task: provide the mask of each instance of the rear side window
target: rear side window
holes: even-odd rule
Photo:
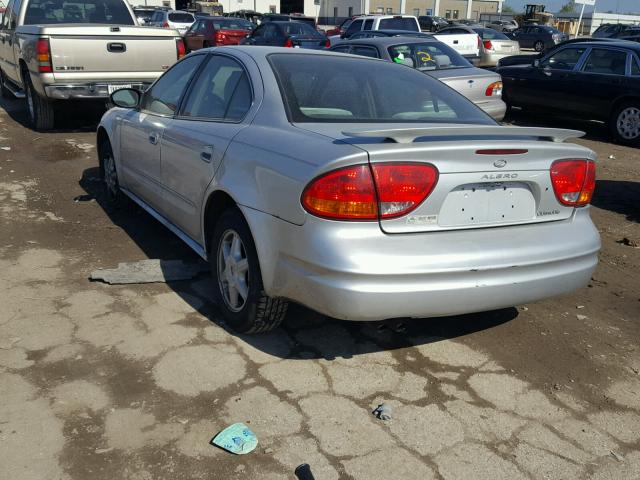
[[[626,75],[626,65],[627,53],[622,51],[617,51],[605,49],[593,49],[589,54],[584,64],[583,69],[584,72],[605,74],[614,75]]]
[[[414,18],[401,18],[388,18],[380,20],[378,29],[383,30],[397,30],[416,31],[420,31],[418,24]]]
[[[494,121],[471,102],[436,79],[409,68],[400,68],[388,62],[382,62],[369,59],[330,55],[271,54],[268,58],[274,71],[290,122],[362,123],[405,123],[409,122],[432,123],[458,123],[495,125]]]
[[[349,45],[339,45],[341,46],[336,46],[330,49],[333,51],[341,53],[348,53],[350,48]]]
[[[353,46],[352,49],[352,53],[356,55],[364,56],[372,58],[379,58],[378,52],[376,48],[367,46]]]
[[[373,27],[373,23],[374,23],[373,19],[369,19],[364,22],[364,26],[363,29],[366,30],[371,30]]]
[[[180,116],[223,121],[230,121],[234,122],[242,120],[251,106],[252,100],[251,88],[245,70],[236,62],[226,57],[218,56],[212,56],[195,82]]]
[[[60,24],[64,23],[79,24],[85,24],[89,23],[98,24],[134,25],[134,21],[129,11],[122,0],[81,0],[52,2],[52,0],[30,0],[24,18],[24,25],[43,24]]]
[[[636,76],[640,76],[640,66],[638,62],[638,59],[634,57],[632,57],[631,74],[631,75]]]
[[[586,49],[584,48],[565,48],[542,61],[540,64],[543,68],[549,68],[563,70],[573,70]]]
[[[194,18],[191,14],[187,13],[169,13],[168,16],[169,21],[177,23],[190,23],[194,22]]]

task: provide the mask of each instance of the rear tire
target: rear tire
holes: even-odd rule
[[[52,102],[42,97],[35,91],[28,72],[23,72],[28,116],[32,128],[38,131],[44,131],[53,129],[54,125],[54,111]]]
[[[534,44],[534,50],[537,52],[542,52],[544,49],[544,43],[541,41],[536,41]]]
[[[609,127],[614,140],[627,145],[636,146],[640,145],[640,103],[623,103],[614,110],[609,121]]]
[[[227,323],[238,333],[262,333],[272,330],[280,325],[287,313],[288,303],[285,299],[269,297],[264,291],[258,257],[250,230],[239,209],[233,208],[224,212],[216,224],[211,239],[209,256],[214,284],[214,299],[220,308]]]

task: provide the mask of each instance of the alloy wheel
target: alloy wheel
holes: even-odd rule
[[[236,231],[230,229],[225,231],[221,238],[218,248],[218,257],[217,266],[219,287],[226,305],[232,312],[240,312],[246,304],[249,293],[249,263],[245,247],[239,235]]]
[[[640,109],[636,107],[628,107],[619,112],[616,122],[617,133],[625,140],[633,140],[640,137]]]

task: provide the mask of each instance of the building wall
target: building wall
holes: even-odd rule
[[[365,13],[387,13],[415,15],[439,15],[444,17],[448,14],[451,19],[461,19],[470,18],[479,19],[480,13],[493,13],[498,12],[499,0],[473,0],[468,16],[468,0],[439,0],[439,12],[435,11],[437,0],[320,0],[320,6],[314,6],[314,0],[305,0],[305,15],[331,18],[335,16],[342,19],[348,17],[350,12],[353,16]]]
[[[280,10],[280,0],[218,0],[223,7],[223,12],[231,12],[239,10],[253,10],[264,13],[269,13],[272,9],[269,8],[274,6],[273,10],[278,14]]]

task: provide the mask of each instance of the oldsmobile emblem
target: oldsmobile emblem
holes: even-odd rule
[[[500,159],[501,160],[497,160],[492,164],[497,168],[503,168],[505,165],[506,167],[507,162],[506,160]]]

